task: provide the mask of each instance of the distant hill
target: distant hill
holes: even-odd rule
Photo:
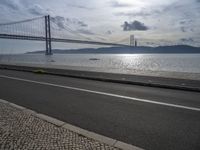
[[[92,53],[105,54],[130,54],[147,53],[200,53],[200,47],[194,47],[186,45],[175,45],[173,46],[168,46],[150,47],[141,46],[137,47],[113,47],[97,48],[93,48],[77,49],[73,49],[65,50],[57,49],[51,50],[54,52],[52,53],[63,54],[88,54]],[[33,54],[44,53],[44,51],[37,51],[33,52],[28,52],[28,54]]]

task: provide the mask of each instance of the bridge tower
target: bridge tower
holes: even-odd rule
[[[134,46],[135,42],[134,44],[135,39],[134,35],[130,35],[130,46]]]
[[[135,47],[139,46],[138,45],[138,42],[136,38],[135,40]]]
[[[46,47],[46,55],[52,55],[52,51],[51,40],[51,31],[50,20],[50,16],[48,15],[49,16],[45,16],[45,33]]]

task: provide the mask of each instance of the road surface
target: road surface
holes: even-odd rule
[[[48,75],[35,74],[31,73],[5,70],[0,70],[0,98],[28,108],[47,115],[54,117],[71,124],[93,132],[107,136],[136,146],[150,150],[200,150],[200,93],[196,92],[192,92],[140,86],[112,83],[65,77]]]

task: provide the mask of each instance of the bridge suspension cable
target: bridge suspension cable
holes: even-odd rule
[[[30,22],[36,20],[46,17],[44,16],[40,17],[38,17],[30,19],[22,20],[23,21],[18,21],[6,23],[0,23],[0,26],[11,25],[22,23]]]
[[[45,35],[44,26],[44,17],[38,17],[36,18],[28,19],[20,21],[11,22],[7,23],[1,23],[0,26],[0,34],[18,35],[29,36],[43,36]]]
[[[63,29],[55,28],[58,26],[57,23],[56,23],[53,21],[51,21],[52,25],[52,36],[55,37],[70,38],[72,38],[68,36],[73,36],[72,37],[80,40],[81,39],[93,40],[89,37],[88,36],[84,36],[84,35],[80,33],[75,30],[71,29],[69,25],[67,24],[66,23]],[[65,33],[67,32],[68,34]],[[70,35],[69,34],[70,32]]]
[[[29,19],[7,23],[1,23],[0,26],[0,38],[9,39],[25,40],[46,41],[46,45],[47,49],[46,50],[46,54],[51,54],[51,42],[75,43],[84,44],[100,45],[111,46],[129,46],[127,45],[126,45],[115,43],[110,42],[110,43],[102,41],[95,40],[95,37],[96,33],[93,37],[89,37],[82,34],[85,34],[72,29],[71,28],[66,22],[62,28],[62,23],[60,26],[59,22],[52,21],[50,16],[43,16],[35,18]],[[70,38],[73,36],[75,38]],[[66,33],[67,30],[67,35]],[[69,35],[70,32],[70,37]],[[93,35],[92,33],[91,36]]]

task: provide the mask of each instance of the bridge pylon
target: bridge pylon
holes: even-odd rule
[[[50,16],[48,15],[49,16],[45,16],[45,32],[46,46],[46,55],[52,55],[52,51],[51,40],[51,29],[50,20]]]
[[[134,43],[135,39],[134,35],[130,35],[130,46],[134,46],[135,42]]]

